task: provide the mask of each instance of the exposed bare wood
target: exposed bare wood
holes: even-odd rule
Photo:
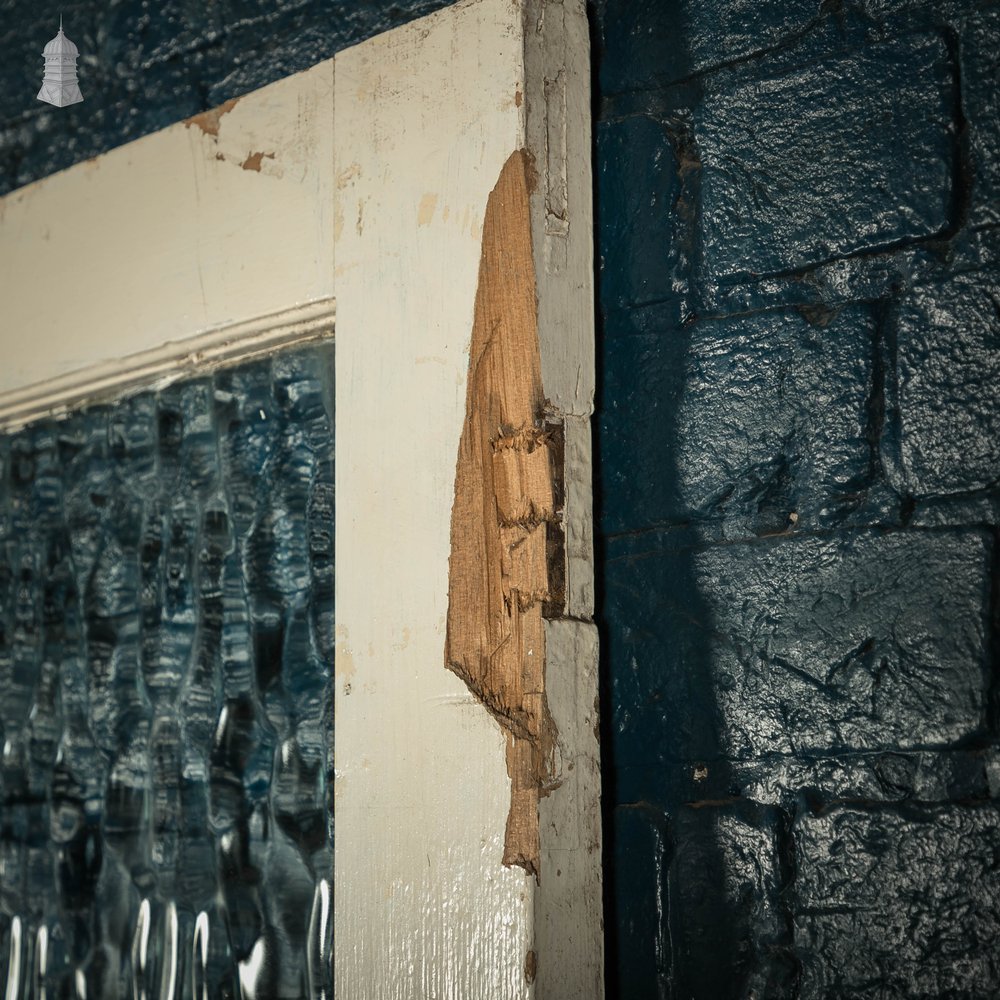
[[[229,99],[218,106],[184,120],[184,125],[189,128],[193,125],[201,129],[202,133],[218,137],[221,118],[235,107],[239,100],[239,97]]]
[[[512,787],[503,862],[520,865],[539,879],[538,798],[551,779],[555,731],[545,698],[545,647],[542,608],[549,595],[544,521],[555,519],[553,478],[556,473],[547,444],[536,311],[536,290],[531,241],[527,153],[518,150],[507,159],[486,206],[470,354],[465,423],[459,447],[452,518],[446,661],[509,733],[507,760]]]
[[[550,446],[552,434],[533,427],[528,431],[509,436],[499,435],[493,444],[493,465],[494,485],[499,517],[503,524],[536,523],[553,518],[555,514],[553,482],[553,464],[555,457]]]
[[[258,151],[251,153],[241,164],[243,170],[251,170],[259,173],[261,170],[261,163],[264,158],[270,159],[274,159],[276,155],[272,152],[266,153]],[[222,154],[217,154],[218,159]]]

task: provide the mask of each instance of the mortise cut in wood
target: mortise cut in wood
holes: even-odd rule
[[[533,170],[527,152],[517,151],[508,158],[486,205],[470,354],[465,420],[459,446],[451,524],[446,662],[501,724],[508,736],[507,765],[511,780],[511,803],[506,826],[504,864],[521,866],[540,880],[538,800],[552,784],[556,731],[545,696],[545,641],[543,609],[553,598],[549,567],[553,533],[558,533],[562,447],[560,429],[546,426],[537,325],[536,290],[529,216],[529,196]]]

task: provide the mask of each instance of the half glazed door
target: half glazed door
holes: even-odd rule
[[[314,482],[303,510],[307,562],[334,537],[333,599],[317,584],[302,628],[313,644],[296,645],[298,590],[282,605],[272,580],[296,580],[294,558],[272,554],[269,573],[248,573],[245,598],[263,623],[247,647],[262,717],[246,729],[260,806],[248,837],[270,858],[280,837],[313,842],[289,817],[307,793],[327,811],[332,868],[311,871],[309,913],[241,922],[222,887],[219,923],[242,996],[286,995],[267,978],[281,935],[301,934],[305,990],[349,998],[596,997],[603,994],[596,634],[594,627],[589,422],[594,395],[588,23],[577,0],[470,0],[375,38],[309,69],[0,199],[0,413],[6,441],[93,411],[209,384],[215,433],[220,433],[219,399],[237,398],[238,427],[261,429],[272,415],[233,373],[268,365],[270,399],[317,470],[326,452],[335,471],[332,515]],[[163,888],[121,876],[134,898],[129,927],[107,928],[125,995],[201,996],[199,914]],[[54,917],[16,911],[16,893],[0,897],[6,983],[24,996],[53,954]],[[233,551],[257,551],[253,525],[266,520],[271,541],[295,535],[295,459],[269,461],[248,429],[242,461],[259,461],[258,489],[285,497],[242,527],[232,516]],[[278,731],[293,712],[335,732],[329,796]],[[331,683],[280,711],[268,700],[273,671],[296,670],[306,646],[332,674]],[[220,694],[205,739],[229,741],[235,707]],[[219,830],[210,830],[219,885],[232,876]],[[135,829],[154,821],[158,790],[152,778]],[[212,828],[212,749],[207,750],[205,823]],[[151,426],[159,449],[177,428],[159,417]],[[58,811],[51,785],[40,792],[40,809],[51,819]],[[42,847],[58,866],[58,832],[50,825]],[[161,709],[137,679],[152,727]],[[279,867],[268,888],[280,913],[283,885]],[[223,692],[233,661],[221,658],[216,687]],[[196,394],[187,402],[191,427],[203,416]],[[6,725],[31,735],[29,711]],[[71,969],[76,996],[84,996],[87,977]],[[223,462],[217,492],[233,485]],[[318,429],[326,419],[333,432],[331,449]],[[148,746],[138,765],[156,769]],[[177,823],[196,821],[178,805]]]

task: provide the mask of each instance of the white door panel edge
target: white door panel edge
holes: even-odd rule
[[[317,66],[0,198],[0,426],[10,427],[88,398],[320,335],[336,324],[336,729],[335,956],[337,995],[350,1000],[420,998],[595,998],[603,996],[599,760],[596,734],[597,646],[593,615],[590,426],[594,387],[588,23],[581,0],[469,0],[369,40]],[[510,793],[504,734],[444,662],[451,518],[486,203],[506,161],[517,150],[527,150],[537,175],[530,200],[543,388],[564,437],[565,618],[546,622],[547,694],[557,729],[559,782],[539,808],[541,882],[501,863]]]
[[[237,361],[244,361],[282,348],[331,337],[335,326],[336,302],[330,297],[250,319],[223,325],[180,340],[167,342],[124,357],[94,363],[90,367],[55,376],[38,383],[10,389],[0,395],[0,432],[12,431],[43,416],[56,416],[81,405],[117,397],[134,389],[161,388],[172,381]]]
[[[0,198],[0,330],[3,364],[0,368],[0,408],[29,386],[37,386],[34,409],[23,412],[27,419],[46,410],[45,385],[50,385],[53,406],[65,401],[66,386],[100,365],[106,373],[142,366],[141,357],[211,331],[310,306],[320,310],[334,295],[332,164],[333,160],[333,59],[39,181]]]
[[[500,867],[509,785],[501,729],[443,666],[451,502],[464,406],[485,204],[509,156],[524,148],[538,171],[531,207],[544,392],[566,427],[569,615],[586,620],[593,614],[589,420],[593,398],[592,239],[587,25],[582,4],[475,0],[424,18],[338,55],[335,104],[337,219],[337,759],[336,927],[364,928],[358,940],[338,934],[336,981],[339,995],[394,1000],[410,997],[596,997],[603,994],[598,751],[596,737],[596,632],[588,621],[549,622],[547,634],[550,706],[559,731],[564,786],[541,800],[541,886],[519,870]]]
[[[499,867],[509,789],[501,729],[442,665],[448,589],[449,521],[459,439],[464,419],[469,347],[486,202],[508,157],[521,148],[531,153],[538,174],[531,207],[544,393],[566,425],[569,615],[586,620],[592,613],[589,417],[593,401],[592,244],[587,26],[582,4],[477,0],[432,15],[338,55],[335,104],[337,213],[337,546],[338,578],[336,927],[365,928],[358,941],[338,935],[336,980],[339,996],[400,1000],[407,997],[588,998],[603,995],[598,752],[596,738],[596,633],[587,621],[550,622],[546,630],[550,706],[559,731],[563,786],[541,801],[541,886],[519,870]]]
[[[337,934],[335,968],[336,995],[369,1000],[512,998],[530,995],[523,967],[533,943],[532,888],[524,871],[501,866],[509,787],[501,729],[444,665],[452,498],[464,405],[485,203],[507,157],[523,144],[523,120],[515,96],[524,89],[518,8],[505,0],[481,0],[433,14],[337,55],[335,134],[364,136],[364,141],[336,151],[338,336],[336,346],[336,534],[337,592],[335,928],[353,928],[347,941]]]

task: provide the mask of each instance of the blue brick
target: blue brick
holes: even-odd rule
[[[1000,822],[1000,804],[991,801],[977,806],[955,805],[906,812],[841,806],[802,818],[795,828],[797,877],[792,895],[796,950],[802,966],[801,996],[815,998],[876,997],[927,1000],[948,997],[986,1000],[995,996],[1000,977],[1000,960],[994,944],[1000,936],[1000,871],[997,864],[997,829]]]
[[[609,93],[641,88],[662,87],[715,66],[767,51],[811,24],[819,12],[817,0],[637,0],[611,0],[598,6],[603,15],[603,50],[600,71],[602,92]]]
[[[804,789],[813,801],[826,802],[841,800],[875,803],[937,802],[984,799],[995,793],[996,780],[991,778],[991,769],[996,770],[996,752],[979,749],[961,749],[948,751],[890,751],[868,754],[846,754],[814,758],[806,755],[737,762],[731,766],[730,781],[745,796],[758,802],[794,807]]]
[[[963,76],[963,106],[970,134],[972,185],[969,223],[976,225],[1000,223],[1000,86],[1000,10],[994,9],[971,16],[961,27],[961,57]]]
[[[696,801],[680,807],[671,815],[670,918],[674,956],[672,972],[673,997],[744,997],[793,998],[796,973],[782,897],[791,873],[782,859],[783,819],[780,810],[764,808],[746,800],[725,802]]]
[[[657,806],[641,802],[618,806],[611,817],[611,828],[606,832],[607,841],[612,847],[612,867],[621,875],[612,882],[611,912],[615,915],[608,936],[609,981],[614,982],[621,997],[668,996],[671,971],[670,937],[666,917],[669,911],[667,876],[670,848],[667,818]]]
[[[598,197],[604,209],[600,222],[600,278],[605,308],[665,300],[680,300],[675,311],[683,315],[684,286],[689,269],[690,247],[684,244],[685,222],[677,216],[677,204],[682,188],[677,159],[666,125],[649,117],[637,116],[598,125]]]
[[[887,393],[888,422],[883,451],[891,479],[900,492],[923,496],[966,492],[995,485],[1000,477],[1000,317],[998,311],[995,273],[961,275],[952,280],[918,288],[901,299],[891,316]]]
[[[719,521],[724,537],[737,538],[785,530],[793,514],[800,529],[841,523],[861,503],[871,472],[872,453],[868,437],[874,319],[868,307],[851,307],[813,324],[794,309],[699,323],[691,328],[632,333],[646,329],[641,311],[624,327],[621,317],[608,317],[609,342],[604,369],[607,402],[599,423],[606,529],[611,532],[695,520]]]
[[[776,78],[709,86],[695,116],[695,134],[702,164],[700,230],[703,248],[700,276],[708,302],[716,287],[804,269],[839,257],[866,253],[941,234],[951,227],[955,162],[955,68],[943,39],[937,34],[911,37],[863,49],[855,55],[804,67]]]
[[[614,927],[609,948],[611,995],[625,997],[791,997],[795,976],[787,912],[783,900],[791,875],[785,855],[787,821],[782,811],[744,800],[691,802],[666,813],[644,800],[617,806],[609,836],[614,848],[616,879],[612,904]]]
[[[950,746],[982,736],[989,687],[988,616],[992,546],[990,535],[971,530],[947,532],[862,532],[830,537],[781,537],[752,544],[671,548],[671,532],[624,537],[609,546],[607,564],[608,654],[614,663],[611,706],[616,759],[649,763],[720,758],[750,760],[772,754],[820,754]]]

